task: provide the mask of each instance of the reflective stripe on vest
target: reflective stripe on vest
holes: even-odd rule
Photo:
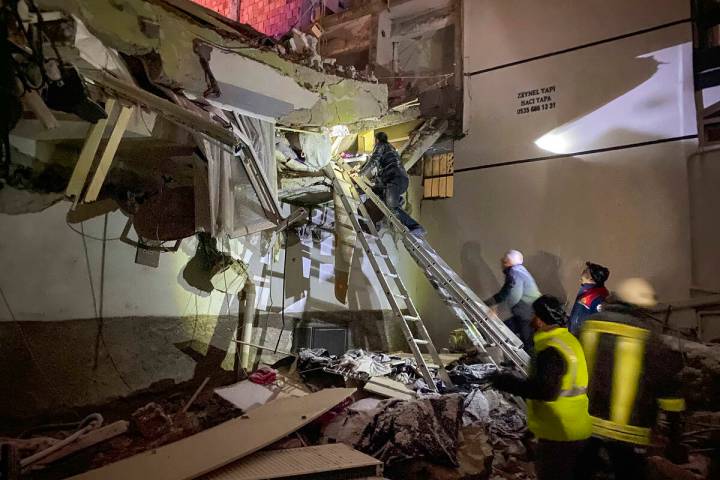
[[[577,379],[578,359],[571,347],[560,338],[554,336],[548,343],[548,344],[556,347],[564,353],[567,360],[569,360],[569,371],[568,373],[571,379],[571,383],[572,387],[568,389],[561,389],[559,395],[562,397],[570,397],[587,394],[587,386],[577,386]]]
[[[587,372],[582,348],[576,338],[565,328],[558,327],[549,331],[537,333],[535,337],[535,345],[537,354],[548,348],[553,348],[558,351],[565,363],[567,368],[561,379],[561,390],[557,398],[551,401],[528,400],[528,425],[531,431],[540,439],[559,441],[571,441],[587,439],[591,434],[592,425],[588,411],[588,398],[586,394],[587,382]]]
[[[631,425],[633,412],[635,408],[644,369],[645,346],[650,332],[645,329],[621,323],[601,320],[587,320],[581,333],[582,346],[585,350],[590,369],[595,369],[595,362],[612,362],[612,369],[610,373],[610,390],[608,410],[604,418],[592,416],[593,434],[600,437],[641,445],[650,445],[650,428]],[[597,357],[597,347],[603,334],[614,338],[614,346],[611,359],[607,351],[601,359]],[[671,404],[677,408],[678,403]]]

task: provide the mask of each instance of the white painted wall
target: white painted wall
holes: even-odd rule
[[[465,71],[470,72],[494,67],[573,47],[623,35],[688,18],[691,3],[679,0],[545,0],[538,2],[523,0],[464,0],[465,34],[465,59]]]
[[[587,260],[605,264],[611,269],[610,285],[627,276],[645,276],[655,285],[662,300],[688,298],[691,277],[690,224],[687,159],[696,149],[696,140],[674,141],[614,150],[614,148],[696,134],[692,95],[691,34],[688,22],[467,77],[465,81],[465,138],[456,143],[456,168],[485,167],[455,174],[455,198],[422,203],[422,211],[430,242],[482,297],[493,294],[503,281],[498,259],[509,247],[521,249],[543,292],[574,300],[583,263]],[[470,72],[543,55],[686,18],[688,3],[672,0],[657,2],[594,1],[502,2],[473,0],[465,2],[465,71]],[[421,309],[437,342],[443,344],[456,322],[425,283]],[[521,100],[535,98],[535,105],[555,103],[553,107],[525,114],[518,112]],[[537,103],[538,95],[523,96],[518,93],[554,86],[545,102]],[[532,161],[486,168],[497,163]],[[545,159],[557,154],[571,154],[563,158]],[[571,155],[596,150],[601,152]]]
[[[102,255],[103,216],[83,223],[86,240],[68,226],[64,219],[71,204],[62,202],[40,213],[19,215],[0,215],[0,256],[2,263],[0,286],[12,311],[2,301],[0,307],[0,321],[15,320],[53,321],[96,317],[100,302]],[[107,239],[104,272],[103,314],[105,318],[139,316],[179,316],[231,314],[238,312],[238,299],[230,296],[230,306],[225,295],[217,291],[207,294],[187,284],[182,275],[184,267],[194,255],[198,243],[194,237],[183,240],[179,252],[161,254],[160,267],[154,268],[134,264],[135,248],[118,240],[127,219],[122,213],[114,212],[108,216]],[[305,304],[311,309],[330,310],[361,310],[389,308],[379,289],[376,278],[361,250],[357,250],[350,279],[349,300],[346,306],[334,298],[333,237],[328,235],[319,246],[311,243],[290,245],[287,269],[286,313],[300,312]],[[259,286],[258,305],[261,310],[282,304],[282,280],[284,252],[268,266],[271,258],[260,255],[262,238],[258,235],[230,241],[230,249],[235,257],[250,263],[254,279]],[[391,238],[386,236],[386,245],[397,255]],[[271,278],[268,274],[269,267],[275,273]],[[273,277],[272,286],[266,281]],[[79,231],[81,225],[73,225]]]

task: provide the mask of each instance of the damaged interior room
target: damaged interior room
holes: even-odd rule
[[[572,480],[720,480],[720,1],[704,0],[0,0],[0,47],[0,480],[263,480]]]

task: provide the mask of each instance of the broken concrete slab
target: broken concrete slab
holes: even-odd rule
[[[387,86],[329,75],[283,58],[274,50],[258,48],[257,39],[240,33],[238,24],[235,28],[201,12],[188,0],[161,1],[127,0],[111,3],[88,0],[39,0],[39,7],[67,12],[80,18],[87,28],[106,46],[131,56],[150,56],[161,59],[160,69],[150,81],[172,88],[180,87],[199,98],[219,87],[196,50],[196,45],[200,44],[223,50],[228,57],[233,55],[268,66],[278,82],[285,82],[284,76],[299,85],[294,90],[304,89],[320,96],[311,108],[303,107],[301,102],[307,100],[307,95],[298,105],[299,109],[282,118],[283,123],[296,124],[331,125],[352,122],[383,115],[387,109]],[[154,34],[143,27],[143,18],[152,21]],[[268,79],[255,79],[255,88]],[[232,105],[244,109],[250,105]],[[161,40],[172,37],[172,42]]]

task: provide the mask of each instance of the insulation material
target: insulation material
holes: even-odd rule
[[[221,236],[238,237],[275,227],[275,223],[268,219],[266,213],[242,163],[228,146],[203,136],[199,143],[208,161],[208,191],[210,207],[209,231],[213,237]],[[237,115],[239,125],[234,125],[236,132],[247,144],[264,174],[275,201],[277,200],[277,184],[274,151],[274,127],[272,123],[249,117]]]
[[[305,164],[313,170],[320,170],[330,162],[332,145],[329,136],[325,135],[311,134],[300,134],[299,137],[302,150],[305,155]]]

